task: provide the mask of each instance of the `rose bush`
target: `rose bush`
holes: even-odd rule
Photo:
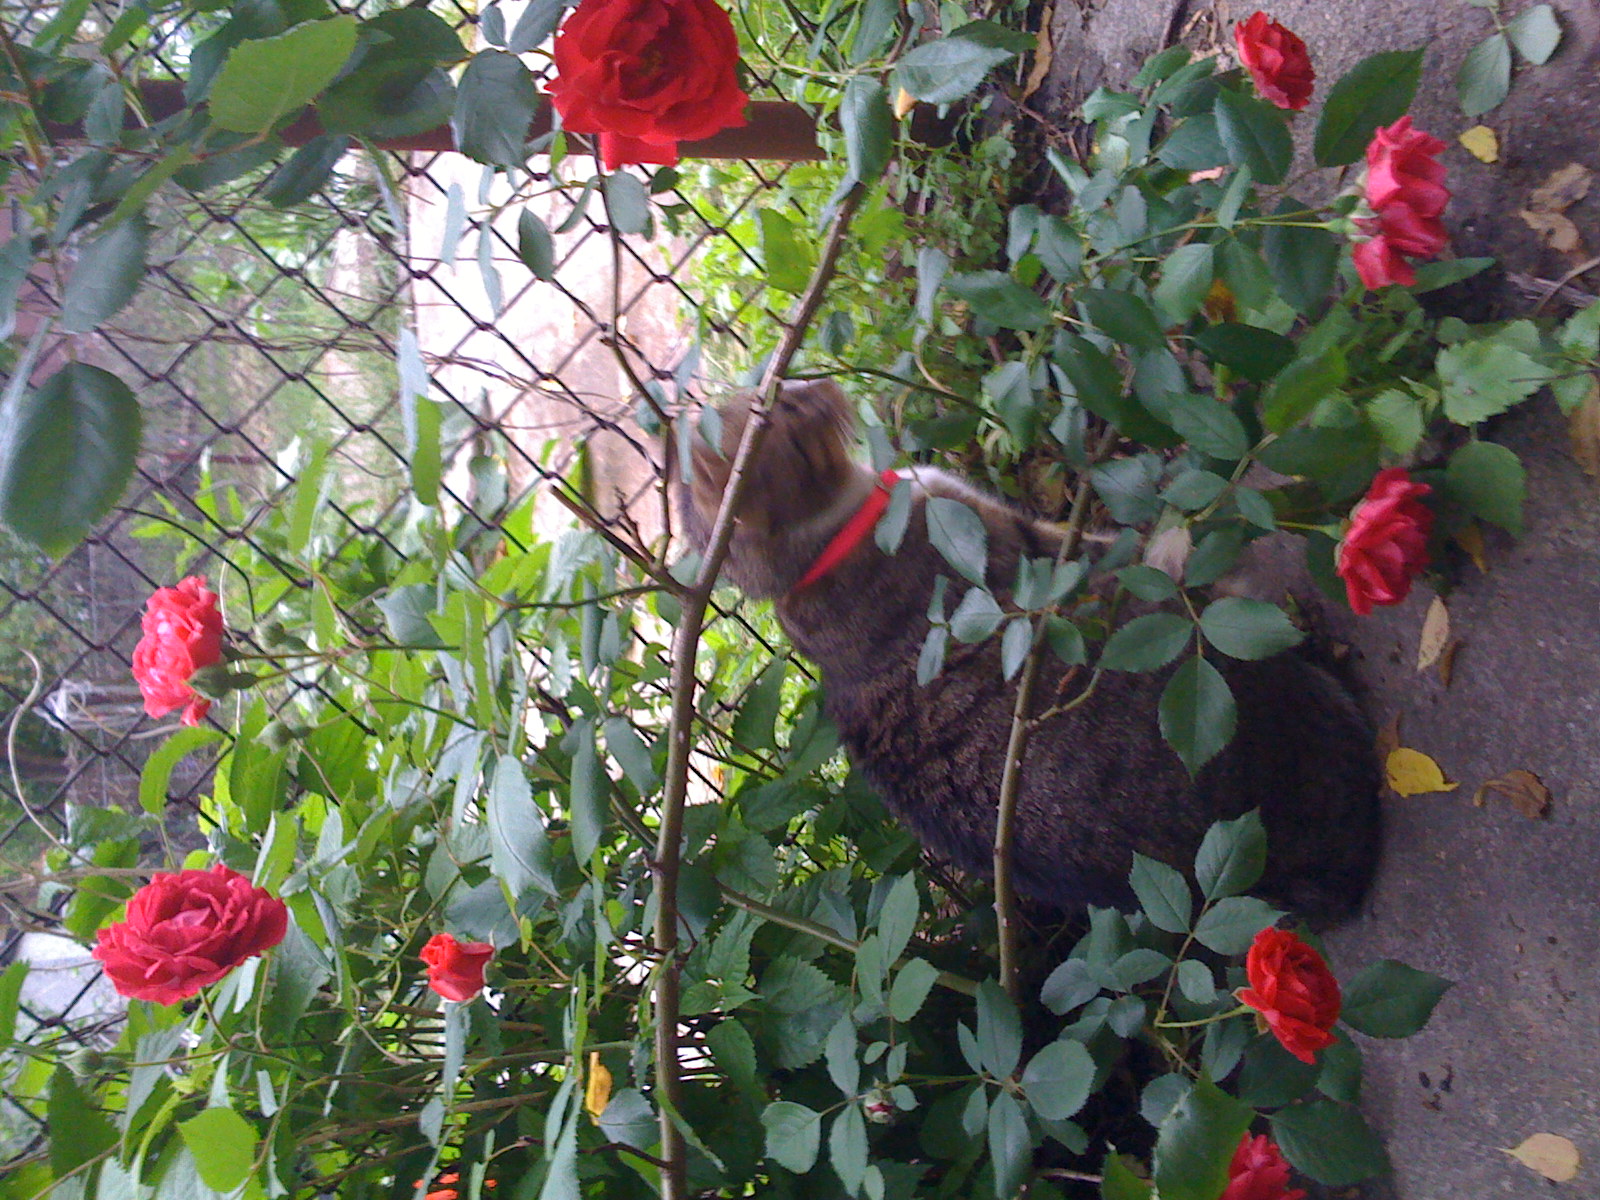
[[[1258,10],[1246,20],[1235,25],[1235,40],[1240,59],[1248,71],[1261,95],[1280,108],[1298,110],[1305,108],[1312,95],[1315,77],[1306,45],[1297,35]]]
[[[1375,215],[1358,219],[1357,225],[1373,237],[1355,246],[1352,259],[1364,284],[1371,289],[1394,284],[1408,286],[1417,280],[1409,259],[1435,258],[1450,242],[1440,219],[1452,193],[1443,185],[1447,169],[1436,158],[1446,147],[1442,141],[1413,128],[1409,115],[1376,132],[1366,151],[1367,173],[1364,188],[1366,201]]]
[[[737,82],[738,44],[728,13],[711,0],[583,0],[564,22],[554,44],[555,75],[549,92],[567,130],[598,135],[606,171],[630,163],[676,164],[679,142],[701,139],[730,126],[742,125],[748,97]]]
[[[264,953],[282,942],[287,930],[287,910],[283,902],[220,862],[209,869],[157,874],[128,901],[125,919],[100,930],[92,955],[102,963],[107,977],[119,995],[173,1005],[223,977],[247,959]]]
[[[1257,934],[1247,955],[1246,970],[1250,986],[1239,991],[1238,999],[1258,1012],[1285,1049],[1306,1063],[1315,1062],[1316,1052],[1335,1042],[1332,1032],[1341,1008],[1340,986],[1319,953],[1294,933],[1269,926]]]
[[[210,708],[210,701],[196,693],[189,681],[197,670],[218,663],[222,656],[223,622],[217,606],[218,596],[209,590],[202,578],[191,575],[174,587],[159,588],[148,600],[142,622],[143,636],[133,651],[132,671],[142,693],[146,714],[156,718],[183,706],[182,723],[195,726]]]
[[[484,969],[494,953],[494,947],[488,943],[476,942],[462,943],[448,933],[439,933],[432,937],[420,951],[420,957],[428,964],[427,977],[429,986],[444,999],[457,1002],[469,1001],[484,988]]]
[[[1435,514],[1419,499],[1432,491],[1431,486],[1413,481],[1405,469],[1396,467],[1378,472],[1364,497],[1352,513],[1349,528],[1337,551],[1336,570],[1345,583],[1349,605],[1360,616],[1370,615],[1374,606],[1398,604],[1408,596],[1412,582],[1428,565],[1427,543]]]
[[[1219,1200],[1303,1200],[1307,1193],[1302,1189],[1289,1187],[1289,1167],[1277,1145],[1266,1135],[1253,1136],[1246,1134],[1241,1140],[1229,1167],[1229,1182]]]

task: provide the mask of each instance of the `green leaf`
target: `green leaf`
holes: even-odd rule
[[[982,382],[983,393],[1016,441],[1024,445],[1032,441],[1037,412],[1027,364],[1019,361],[1009,361],[984,376]]]
[[[1449,981],[1393,960],[1383,959],[1364,968],[1345,986],[1341,1018],[1353,1029],[1372,1037],[1397,1038],[1411,1036],[1425,1026],[1439,1000],[1453,984]]]
[[[202,1182],[220,1192],[229,1192],[243,1184],[252,1173],[259,1136],[255,1128],[233,1109],[224,1107],[211,1107],[188,1120],[178,1123],[178,1130],[194,1158]]]
[[[1177,248],[1168,254],[1162,266],[1161,277],[1153,292],[1153,298],[1165,321],[1172,325],[1184,323],[1200,309],[1214,281],[1214,247],[1208,243],[1192,243]]]
[[[0,975],[0,1045],[10,1045],[13,1040],[21,990],[30,968],[28,961],[19,959],[8,966]]]
[[[571,766],[571,785],[569,799],[572,850],[579,864],[587,864],[604,834],[610,813],[610,780],[599,760],[593,723],[585,719],[573,728],[575,744]]]
[[[781,1101],[769,1104],[760,1117],[766,1132],[766,1156],[790,1171],[800,1174],[808,1173],[815,1164],[820,1149],[821,1135],[821,1115],[798,1103]]]
[[[860,1190],[867,1170],[869,1150],[865,1121],[860,1107],[852,1102],[846,1105],[833,1120],[829,1136],[830,1163],[849,1193],[853,1194]]]
[[[1389,1171],[1389,1159],[1381,1141],[1354,1108],[1321,1099],[1284,1109],[1270,1117],[1272,1134],[1290,1164],[1314,1180],[1335,1187],[1347,1186]]]
[[[1014,57],[1019,48],[1030,49],[1034,41],[1032,35],[1022,35],[987,21],[975,21],[942,38],[917,46],[902,56],[896,64],[896,84],[917,99],[936,104],[945,104],[959,99],[975,89],[993,67]]]
[[[930,627],[919,652],[916,677],[918,686],[925,686],[940,674],[943,668],[950,635],[948,629],[940,626]]]
[[[1359,1099],[1362,1076],[1362,1058],[1360,1050],[1346,1034],[1338,1033],[1338,1041],[1322,1050],[1318,1057],[1319,1069],[1317,1089],[1332,1099],[1347,1103],[1355,1103]]]
[[[275,207],[282,209],[292,207],[312,197],[330,178],[336,165],[352,144],[352,138],[341,135],[325,134],[312,139],[298,149],[268,180],[260,196]]]
[[[980,586],[984,584],[987,560],[987,543],[986,530],[979,516],[966,504],[944,497],[931,497],[925,505],[925,517],[930,541],[952,567],[964,577]]]
[[[350,57],[356,46],[357,24],[355,17],[341,16],[302,23],[277,36],[244,41],[230,51],[209,95],[211,123],[222,129],[242,133],[258,133],[272,128],[280,119],[298,111],[327,87]]]
[[[1263,233],[1262,249],[1268,268],[1284,299],[1303,315],[1310,315],[1323,303],[1332,288],[1341,251],[1341,241],[1327,228],[1270,224]],[[1311,206],[1291,198],[1285,198],[1278,207],[1277,216],[1304,212]]]
[[[1024,1112],[1019,1102],[1009,1092],[998,1092],[990,1102],[987,1122],[988,1144],[994,1176],[995,1196],[1013,1197],[1026,1178],[1031,1164],[1031,1141]]]
[[[553,239],[545,222],[530,207],[525,207],[518,217],[518,256],[538,280],[549,281],[555,277],[555,249]]]
[[[847,1097],[855,1097],[860,1085],[860,1063],[855,1025],[850,1015],[846,1012],[837,1021],[828,1035],[825,1048],[825,1060],[829,1075],[837,1088]]]
[[[1457,101],[1466,117],[1478,117],[1503,103],[1510,90],[1512,65],[1510,43],[1504,33],[1496,32],[1474,46],[1463,59],[1456,76]]]
[[[1446,471],[1446,482],[1450,494],[1470,512],[1519,536],[1523,530],[1523,507],[1525,496],[1525,471],[1516,454],[1505,446],[1475,439],[1463,445],[1452,455]]]
[[[315,105],[319,119],[327,131],[368,139],[399,139],[413,137],[449,123],[456,107],[457,90],[447,72],[426,59],[369,57],[362,65],[329,86]],[[422,11],[412,8],[385,14],[394,17]]]
[[[1221,954],[1235,955],[1244,953],[1260,931],[1276,923],[1283,914],[1258,898],[1247,896],[1233,896],[1218,900],[1204,912],[1195,927],[1195,937],[1203,945]]]
[[[945,285],[949,291],[965,302],[975,317],[1004,329],[1035,330],[1046,328],[1051,322],[1050,309],[1038,295],[1016,282],[1011,276],[1003,272],[990,270],[949,276]]]
[[[528,129],[539,103],[539,90],[531,74],[516,56],[499,50],[485,50],[473,56],[460,79],[451,125],[457,149],[480,163],[502,166],[519,166],[525,161]]]
[[[1281,110],[1268,102],[1224,89],[1217,94],[1214,111],[1218,135],[1232,162],[1248,168],[1258,182],[1269,185],[1281,182],[1287,173],[1293,154],[1293,143]]]
[[[1162,492],[1161,496],[1167,503],[1185,512],[1195,512],[1205,508],[1220,498],[1230,485],[1228,480],[1211,472],[1194,469],[1182,471]]]
[[[1268,380],[1295,360],[1296,345],[1288,338],[1269,330],[1250,325],[1235,323],[1223,323],[1207,328],[1195,338],[1196,345],[1209,358],[1232,369],[1247,379],[1258,381]]]
[[[855,75],[846,84],[839,111],[844,137],[849,178],[870,185],[883,175],[892,152],[895,126],[884,85],[864,75]]]
[[[1096,1069],[1094,1061],[1084,1044],[1073,1040],[1058,1040],[1047,1045],[1031,1058],[1023,1072],[1021,1083],[1029,1104],[1038,1115],[1046,1120],[1063,1120],[1071,1117],[1081,1109],[1092,1091]]]
[[[888,1004],[889,1013],[895,1020],[903,1022],[911,1020],[921,1008],[938,976],[938,970],[922,958],[911,958],[897,972],[890,990]]]
[[[140,805],[145,812],[159,816],[166,809],[167,789],[173,769],[186,756],[203,746],[225,740],[225,735],[218,730],[203,726],[180,728],[147,759],[141,771],[139,790]]]
[[[1153,671],[1169,663],[1181,653],[1192,637],[1193,626],[1189,620],[1171,613],[1151,613],[1136,618],[1116,630],[1108,640],[1102,652],[1098,666],[1107,669],[1125,671]]]
[[[766,269],[768,285],[782,291],[798,294],[804,290],[810,279],[815,256],[812,246],[797,236],[795,223],[774,208],[762,208],[759,213],[763,263]]]
[[[651,230],[651,211],[649,194],[644,183],[635,175],[626,171],[616,171],[606,175],[602,184],[602,193],[608,220],[619,233],[626,235],[646,235]]]
[[[1267,847],[1266,835],[1258,811],[1252,810],[1235,819],[1215,822],[1208,830],[1197,853],[1195,864],[1195,874],[1203,896],[1208,900],[1240,894],[1254,885],[1265,870]]]
[[[1209,396],[1186,396],[1163,417],[1194,449],[1204,454],[1227,461],[1237,461],[1249,451],[1249,439],[1243,425],[1227,405]]]
[[[533,796],[523,766],[515,755],[500,756],[495,766],[487,803],[486,824],[490,839],[492,870],[516,898],[531,886],[551,896],[557,894],[550,864],[548,840],[542,816]]]
[[[1445,347],[1437,356],[1436,365],[1441,383],[1445,415],[1458,424],[1473,425],[1505,411],[1529,397],[1551,377],[1553,369],[1531,357],[1520,345],[1522,338],[1516,327],[1531,323],[1516,322],[1511,326],[1490,337],[1471,340]]]
[[[1265,1035],[1256,1038],[1244,1052],[1235,1089],[1239,1099],[1257,1109],[1278,1108],[1298,1100],[1313,1089],[1319,1073],[1319,1066],[1314,1063],[1305,1063],[1284,1049],[1275,1036]]]
[[[738,1020],[730,1018],[720,1021],[711,1028],[706,1037],[707,1045],[718,1066],[741,1091],[750,1094],[762,1094],[753,1041],[749,1033]]]
[[[950,633],[956,640],[966,643],[982,642],[997,630],[1004,615],[994,597],[985,588],[970,588],[949,618]]]
[[[1183,663],[1168,682],[1159,703],[1159,722],[1162,733],[1192,775],[1226,746],[1233,736],[1237,712],[1231,692],[1219,672],[1201,657],[1197,656]]]
[[[1537,4],[1526,9],[1507,23],[1505,31],[1519,55],[1532,65],[1543,65],[1552,56],[1562,40],[1562,31],[1554,10],[1550,4]]]
[[[885,960],[892,963],[902,955],[915,929],[920,909],[915,875],[907,873],[895,881],[888,891],[879,914],[879,933],[882,943]]]
[[[70,333],[89,333],[122,310],[133,298],[145,276],[150,227],[142,215],[133,215],[84,245],[64,289],[59,328]]]
[[[1011,619],[1004,632],[1001,643],[1001,664],[1003,678],[1009,681],[1016,676],[1025,662],[1033,646],[1033,624],[1025,617],[1018,616]]]
[[[52,1076],[46,1114],[49,1133],[49,1163],[57,1178],[64,1176],[96,1158],[116,1144],[118,1137],[115,1127],[81,1090],[71,1072],[65,1066],[58,1066]]]
[[[1201,1004],[1210,1004],[1216,999],[1217,991],[1210,969],[1204,964],[1194,959],[1185,959],[1178,964],[1176,975],[1179,992],[1192,1003]]]
[[[1189,884],[1180,872],[1164,863],[1135,852],[1129,881],[1147,919],[1159,929],[1173,933],[1188,933],[1192,914],[1192,897]]]
[[[505,49],[514,54],[522,54],[539,47],[554,33],[564,12],[571,6],[572,0],[532,0],[523,10],[512,29]]]
[[[1393,123],[1406,113],[1415,95],[1421,74],[1423,49],[1381,52],[1364,59],[1331,87],[1319,118],[1313,146],[1315,161],[1322,166],[1342,166],[1356,161],[1363,155],[1376,129]]]
[[[1408,392],[1390,387],[1367,402],[1362,410],[1368,421],[1378,433],[1384,448],[1393,454],[1401,456],[1410,454],[1420,442],[1425,429],[1425,415],[1423,406],[1419,399]]]
[[[1151,349],[1162,347],[1165,343],[1165,335],[1150,306],[1144,301],[1130,292],[1098,288],[1082,290],[1077,296],[1091,324],[1109,337],[1133,347]]]
[[[1202,1076],[1160,1124],[1152,1164],[1154,1181],[1162,1200],[1213,1200],[1222,1193],[1229,1180],[1229,1164],[1255,1113],[1223,1092]]]
[[[1016,1008],[1004,991],[992,980],[986,980],[979,985],[977,1000],[977,1025],[976,1038],[982,1065],[987,1072],[998,1079],[1008,1079],[1017,1068],[1022,1048],[1022,1033],[1020,1021]]]
[[[1142,564],[1138,564],[1121,569],[1116,574],[1121,585],[1137,598],[1157,603],[1173,599],[1178,593],[1177,583],[1161,569]]]
[[[1118,1154],[1114,1147],[1109,1147],[1103,1164],[1099,1195],[1101,1200],[1150,1200],[1153,1183],[1134,1174],[1122,1155]]]
[[[1117,459],[1092,467],[1090,475],[1095,492],[1106,506],[1114,520],[1123,525],[1137,525],[1154,518],[1161,511],[1157,491],[1162,463],[1155,454],[1143,454],[1129,458]]]
[[[1221,652],[1237,659],[1256,660],[1271,657],[1300,643],[1304,635],[1291,622],[1281,608],[1268,602],[1236,597],[1228,597],[1212,602],[1201,615],[1199,626],[1206,639]]]
[[[118,500],[132,474],[140,442],[141,421],[138,404],[127,384],[103,369],[72,361],[34,390],[21,393],[0,415],[0,522],[50,554],[60,556],[85,536]]]
[[[1227,164],[1229,157],[1218,133],[1217,122],[1212,112],[1206,111],[1180,122],[1154,152],[1159,161],[1175,170],[1189,172],[1207,170]]]

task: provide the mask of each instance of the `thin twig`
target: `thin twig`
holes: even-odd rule
[[[1012,872],[1012,847],[1023,760],[1032,726],[1030,715],[1035,683],[1045,647],[1048,612],[1036,617],[1031,647],[1018,682],[998,802],[993,850],[994,904],[997,918],[1001,985],[1014,1002],[1020,1000],[1021,981],[1018,966],[1019,918]],[[1080,475],[1056,562],[1068,561],[1080,545],[1092,492],[1088,468],[1111,448],[1117,433],[1109,427]]]
[[[695,584],[682,598],[682,612],[673,638],[668,755],[654,867],[657,907],[653,944],[661,960],[655,991],[655,1063],[662,1159],[661,1190],[662,1200],[687,1200],[686,1145],[673,1115],[684,1111],[678,1031],[680,1004],[680,965],[678,961],[678,887],[683,821],[696,714],[696,657],[710,596],[733,535],[733,517],[745,485],[745,472],[765,435],[769,410],[780,383],[819,308],[842,251],[845,235],[866,189],[859,181],[838,204],[821,257],[762,378],[757,404],[751,408]]]

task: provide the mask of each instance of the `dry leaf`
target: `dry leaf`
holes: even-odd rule
[[[1581,251],[1583,244],[1577,228],[1572,221],[1560,213],[1523,209],[1517,215],[1538,234],[1549,247],[1562,253],[1573,253]]]
[[[601,1061],[599,1052],[591,1050],[585,1092],[585,1110],[594,1118],[598,1119],[608,1105],[612,1090],[612,1075]]]
[[[1492,128],[1480,124],[1469,129],[1460,134],[1458,139],[1462,146],[1478,160],[1485,163],[1494,163],[1499,159],[1498,137]]]
[[[1596,381],[1591,387],[1585,399],[1577,405],[1569,415],[1569,433],[1573,455],[1583,470],[1592,478],[1600,483],[1600,381]]]
[[[1236,315],[1236,307],[1233,293],[1226,283],[1219,277],[1214,279],[1203,304],[1203,309],[1208,319],[1216,323],[1232,322]]]
[[[1453,535],[1454,539],[1469,556],[1481,573],[1488,573],[1489,569],[1486,558],[1485,545],[1481,529],[1476,523],[1471,523],[1456,531]]]
[[[1503,1151],[1530,1169],[1557,1183],[1566,1182],[1576,1178],[1581,1161],[1577,1148],[1571,1140],[1563,1136],[1547,1133],[1537,1133],[1530,1136],[1515,1148]]]
[[[1443,600],[1435,596],[1429,606],[1422,626],[1417,657],[1417,672],[1422,672],[1439,660],[1449,639],[1450,631],[1450,617]]]
[[[893,104],[893,113],[896,119],[903,119],[910,113],[917,103],[916,99],[905,88],[899,88],[896,92]]]
[[[1593,177],[1593,171],[1581,164],[1573,162],[1552,172],[1543,184],[1530,193],[1527,208],[1536,212],[1562,212],[1587,196]]]
[[[1050,71],[1053,63],[1053,46],[1051,40],[1054,2],[1046,4],[1040,19],[1037,45],[1032,66],[1027,77],[1021,97],[1024,101],[1040,87]]]
[[[1437,762],[1426,754],[1411,748],[1401,747],[1389,752],[1385,761],[1388,784],[1398,794],[1406,797],[1423,794],[1452,791],[1459,787],[1459,783],[1447,781]]]
[[[1491,790],[1506,797],[1519,813],[1530,819],[1540,819],[1548,814],[1553,798],[1548,788],[1534,772],[1515,768],[1502,776],[1485,782],[1478,790],[1474,798],[1474,805],[1482,808],[1484,799]]]
[[[1448,689],[1451,685],[1457,656],[1465,643],[1460,638],[1451,641],[1444,650],[1439,663],[1439,674],[1442,685]]]

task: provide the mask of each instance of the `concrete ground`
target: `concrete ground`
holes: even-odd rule
[[[1520,454],[1528,469],[1527,534],[1518,541],[1490,535],[1487,574],[1466,565],[1447,599],[1454,635],[1464,640],[1449,686],[1414,667],[1428,592],[1351,626],[1357,669],[1380,723],[1400,715],[1402,742],[1437,758],[1456,791],[1387,801],[1387,844],[1377,885],[1362,918],[1328,937],[1335,968],[1346,975],[1378,956],[1396,958],[1457,981],[1422,1034],[1398,1043],[1366,1041],[1365,1111],[1387,1141],[1395,1167],[1392,1182],[1360,1189],[1363,1197],[1399,1200],[1487,1200],[1503,1197],[1600,1198],[1600,724],[1600,491],[1571,455],[1565,423],[1546,396],[1490,432]],[[1548,65],[1519,72],[1507,103],[1473,121],[1456,108],[1453,75],[1467,50],[1492,28],[1487,13],[1461,0],[1277,0],[1264,8],[1306,39],[1319,74],[1319,92],[1370,52],[1430,44],[1415,115],[1418,126],[1445,139],[1454,199],[1446,215],[1459,255],[1494,253],[1511,272],[1553,280],[1600,250],[1600,190],[1567,211],[1585,241],[1571,256],[1543,247],[1516,213],[1551,171],[1575,160],[1600,174],[1600,2],[1555,0],[1565,41]],[[1082,9],[1057,0],[1054,72],[1036,106],[1058,115],[1095,83],[1125,81],[1174,24],[1190,45],[1231,44],[1231,27],[1257,4],[1115,0]],[[1540,1131],[1572,1139],[1584,1160],[1575,1180],[1551,1184],[1501,1151]],[[1479,784],[1518,768],[1539,774],[1555,796],[1548,817],[1531,820],[1501,798],[1472,803]],[[1455,143],[1456,134],[1481,121],[1500,135],[1501,161],[1481,164]],[[1526,296],[1509,286],[1477,299],[1508,314],[1528,308]],[[1576,281],[1590,293],[1600,290],[1599,268]],[[1507,18],[1526,5],[1506,0]]]

